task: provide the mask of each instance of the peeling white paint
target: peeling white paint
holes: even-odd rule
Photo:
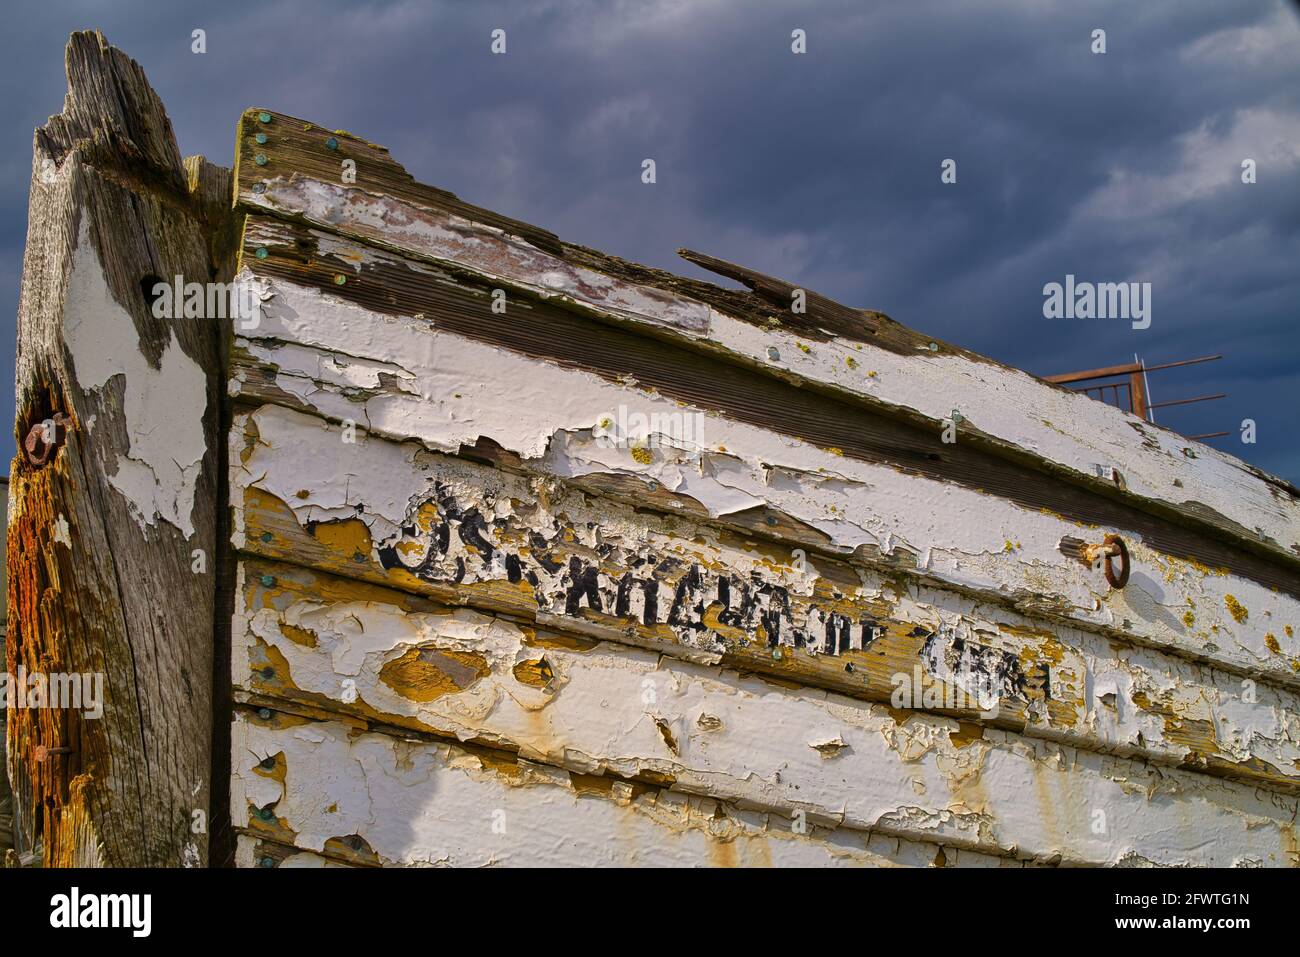
[[[966,488],[835,454],[789,437],[705,413],[705,451],[658,447],[647,462],[636,461],[627,449],[606,447],[593,433],[602,416],[622,404],[650,413],[682,412],[680,404],[579,370],[566,369],[444,332],[435,332],[421,319],[377,315],[312,290],[276,282],[250,350],[259,360],[277,366],[276,385],[325,417],[354,420],[375,433],[453,451],[484,436],[560,477],[617,472],[694,499],[719,518],[755,506],[769,506],[827,535],[834,550],[910,551],[923,559],[920,570],[928,577],[1012,600],[1057,606],[1063,615],[1094,627],[1122,630],[1138,638],[1293,685],[1300,682],[1291,662],[1300,658],[1300,601],[1249,580],[1205,570],[1151,551],[1131,530],[1117,529],[1128,543],[1134,571],[1124,591],[1111,590],[1100,573],[1061,554],[1061,539],[1098,540],[1106,532]],[[367,362],[395,363],[414,375],[400,387],[359,394],[337,367],[351,349]],[[1249,610],[1254,620],[1239,623],[1228,611],[1228,594]],[[296,343],[293,350],[278,349],[278,339]],[[1281,653],[1272,651],[1265,639],[1270,632]],[[332,354],[325,364],[311,350]],[[1183,621],[1193,609],[1195,626]]]
[[[205,376],[200,366],[185,354],[171,332],[157,368],[141,353],[132,317],[113,297],[89,231],[89,217],[83,215],[68,282],[63,335],[82,391],[103,391],[115,377],[122,377],[127,450],[124,456],[103,464],[111,485],[125,499],[142,530],[162,519],[179,529],[187,539],[193,534],[192,510],[206,446],[203,425],[207,401]]]
[[[530,478],[372,438],[335,448],[335,427],[306,415],[268,406],[250,415],[260,440],[232,480],[237,516],[242,520],[241,489],[254,486],[282,499],[301,523],[357,518],[368,527],[376,550],[399,541],[407,543],[402,565],[413,568],[436,558],[420,576],[432,582],[469,584],[508,578],[504,556],[518,551],[513,543],[533,534],[558,545],[562,529],[588,552],[605,556],[595,582],[607,612],[615,609],[619,569],[635,557],[672,556],[687,568],[725,569],[738,581],[765,580],[795,596],[812,597],[818,566],[814,558],[806,571],[774,561],[771,555],[722,542],[717,532],[681,517],[651,523],[628,507],[556,488],[546,478]],[[968,648],[1004,657],[1046,690],[1029,701],[1074,702],[1075,716],[1069,723],[1037,713],[1028,733],[1084,746],[1152,755],[1175,765],[1183,761],[1188,746],[1170,735],[1155,708],[1184,721],[1210,721],[1224,759],[1264,761],[1292,777],[1300,759],[1300,701],[1294,691],[1261,684],[1249,690],[1240,678],[1161,652],[1059,625],[1050,627],[995,604],[980,602],[919,581],[901,595],[897,583],[862,566],[847,596],[887,600],[894,617],[944,636],[960,637]],[[436,487],[449,503],[482,516],[489,554],[465,547],[458,523],[452,522],[445,555],[431,548],[432,533],[404,533],[423,504],[437,502]],[[548,573],[535,548],[522,567],[538,575],[538,607],[563,624],[566,590],[574,584],[567,566]],[[723,648],[712,632],[693,629],[694,611],[674,631],[683,644],[713,653]],[[950,668],[937,666],[920,654],[915,662],[932,675],[954,679]],[[392,630],[371,625],[366,641],[384,642]],[[302,476],[328,474],[333,478],[302,489]],[[848,648],[861,648],[863,636],[855,625]],[[279,646],[274,628],[256,633]],[[592,621],[588,603],[583,601],[582,623]],[[627,610],[635,618],[643,613],[634,600]],[[230,459],[238,462],[240,442],[237,437]],[[667,597],[654,620],[665,621]],[[781,647],[790,648],[790,634],[781,632]],[[295,646],[282,650],[295,661]]]
[[[394,199],[295,176],[291,180],[273,179],[264,194],[243,194],[240,198],[268,209],[289,211],[331,228],[345,228],[383,244],[460,265],[490,279],[504,279],[545,296],[560,296],[624,320],[641,323],[721,348],[755,365],[772,366],[771,349],[782,358],[774,364],[805,379],[833,386],[855,396],[927,416],[938,425],[957,407],[968,425],[998,440],[1090,478],[1098,461],[1121,469],[1129,492],[1147,498],[1216,511],[1261,540],[1274,542],[1284,550],[1300,546],[1300,501],[1273,486],[1238,459],[1209,446],[1196,443],[1086,396],[1046,385],[1026,372],[952,355],[904,356],[872,345],[843,340],[808,343],[778,327],[761,328],[725,314],[681,294],[630,283],[574,267],[518,238],[488,227]]]
[[[792,714],[790,724],[753,723],[766,717],[764,705],[799,709],[802,699],[769,692],[765,700],[730,690],[704,700],[725,705],[738,731],[724,740],[708,736],[690,762],[713,767],[693,778],[715,783],[716,797],[660,791],[654,809],[668,798],[677,810],[754,806],[723,797],[731,787],[793,789],[786,776],[838,790],[844,803],[830,809],[777,812],[760,803],[751,813],[775,854],[824,855],[823,844],[791,832],[795,819],[833,829],[842,844],[852,842],[854,819],[867,818],[877,833],[913,841],[935,841],[964,850],[1051,863],[1116,863],[1136,852],[1161,865],[1231,866],[1248,857],[1275,866],[1292,865],[1295,801],[1179,772],[1156,772],[1143,766],[995,733],[958,749],[949,742],[952,722],[915,718],[900,726],[882,710],[827,702],[850,746],[830,761],[801,741],[807,716]],[[234,820],[245,822],[249,806],[268,807],[297,835],[296,846],[320,852],[331,838],[357,833],[385,860],[406,863],[523,862],[522,851],[560,865],[581,849],[600,862],[614,854],[642,864],[636,852],[652,846],[672,847],[702,819],[693,814],[654,821],[618,812],[616,782],[612,801],[575,794],[564,769],[525,760],[518,780],[501,775],[455,745],[408,742],[377,734],[359,734],[338,723],[316,722],[276,731],[243,719],[234,726]],[[261,757],[283,755],[289,788],[255,769]],[[699,683],[688,681],[670,707],[696,712]],[[737,780],[727,758],[742,766],[773,761],[764,774]],[[1097,834],[1091,824],[1096,808],[1106,809],[1107,831]],[[747,742],[763,746],[750,760],[735,755]],[[492,831],[494,810],[504,811],[504,834]],[[630,828],[638,835],[633,849],[622,845]],[[691,847],[695,862],[708,860],[708,851]],[[341,777],[333,768],[353,768],[356,773]],[[632,809],[651,811],[634,798]],[[911,784],[923,781],[923,797]]]
[[[62,544],[67,548],[71,550],[72,546],[70,534],[70,529],[65,515],[60,512],[54,524],[53,540]]]

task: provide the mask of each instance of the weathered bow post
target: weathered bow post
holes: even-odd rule
[[[163,110],[135,64],[90,33],[69,44],[69,102],[37,137],[19,339],[17,439],[10,504],[9,670],[104,675],[104,713],[11,706],[8,725],[17,850],[48,863],[280,866],[569,865],[1296,865],[1300,748],[1300,493],[1286,482],[1138,417],[804,288],[698,252],[682,256],[733,283],[729,288],[629,263],[419,183],[379,145],[260,105],[238,119],[234,173],[179,155]],[[234,279],[256,307],[233,320],[184,290]]]
[[[182,275],[207,282],[218,271],[208,213],[225,181],[199,158],[183,164],[166,113],[139,66],[95,33],[77,33],[67,48],[68,93],[62,111],[36,132],[18,331],[15,434],[19,450],[11,466],[8,542],[10,626],[6,650],[8,675],[47,684],[52,700],[9,709],[8,766],[15,798],[14,839],[18,856],[52,865],[205,865],[211,797],[214,618],[221,470],[219,329],[202,319],[155,317],[150,289],[158,277]],[[104,693],[100,715],[86,704],[98,686]]]

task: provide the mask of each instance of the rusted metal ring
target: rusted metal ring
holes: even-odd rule
[[[1105,544],[1118,551],[1118,555],[1121,561],[1120,572],[1116,575],[1112,566],[1113,552],[1108,552],[1104,558],[1103,568],[1106,579],[1113,589],[1122,589],[1129,579],[1131,569],[1129,553],[1123,539],[1117,534],[1107,534],[1104,540]]]

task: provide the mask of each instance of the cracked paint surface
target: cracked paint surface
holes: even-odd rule
[[[1034,734],[1099,749],[1284,783],[1300,780],[1300,707],[1293,692],[1262,685],[1248,689],[1240,678],[1165,653],[1075,629],[1054,628],[990,603],[858,567],[837,569],[809,560],[679,518],[652,523],[627,506],[589,497],[544,477],[529,477],[373,438],[333,447],[332,427],[300,413],[266,406],[243,421],[243,437],[232,451],[235,489],[247,490],[237,520],[258,526],[245,546],[271,554],[298,554],[280,521],[305,539],[323,545],[324,566],[342,574],[367,573],[401,587],[428,583],[430,593],[481,604],[563,628],[606,627],[602,635],[710,662],[727,655],[774,674],[888,701],[899,675],[919,672],[1001,709],[1003,719]],[[323,474],[327,461],[337,480],[301,490],[301,476]]]
[[[559,297],[617,318],[665,330],[778,371],[941,422],[958,407],[968,428],[1090,478],[1103,469],[1119,468],[1132,494],[1223,515],[1245,534],[1285,549],[1300,550],[1300,504],[1292,494],[1233,456],[1148,424],[1130,414],[1065,389],[1053,388],[1025,372],[959,355],[904,355],[863,342],[835,340],[810,346],[778,326],[762,329],[681,294],[620,280],[574,266],[505,232],[400,200],[296,176],[271,180],[264,194],[243,194],[249,203],[293,215],[469,269],[491,280],[501,279],[545,297]]]
[[[862,555],[912,554],[918,574],[1092,625],[1297,686],[1300,645],[1282,631],[1275,654],[1263,637],[1300,618],[1300,601],[1254,582],[1157,553],[1122,529],[1135,565],[1127,588],[1113,592],[1099,573],[1060,554],[1062,539],[1099,539],[1103,532],[1045,512],[1029,510],[954,484],[906,474],[894,468],[850,459],[756,427],[706,413],[706,446],[678,448],[667,442],[656,447],[648,464],[595,435],[598,422],[621,404],[650,413],[682,413],[678,403],[574,369],[563,368],[427,327],[421,319],[380,316],[311,289],[261,280],[267,299],[257,338],[236,343],[274,371],[276,387],[303,407],[334,420],[350,419],[376,434],[452,451],[486,437],[543,470],[564,477],[623,475],[671,493],[722,520],[758,508],[769,508],[822,536],[828,549]],[[353,359],[346,350],[364,351],[363,366],[391,362],[405,373],[397,378],[376,373],[366,388],[354,386]],[[1223,601],[1231,593],[1257,617],[1237,622]],[[1195,626],[1184,623],[1187,610],[1195,610]],[[295,342],[287,352],[278,341]],[[1006,542],[1021,543],[1007,553]]]
[[[801,865],[865,862],[861,853],[875,835],[1016,859],[1046,850],[1044,863],[1072,863],[1080,851],[1108,861],[1155,853],[1159,863],[1270,864],[1288,863],[1294,803],[1261,800],[1188,775],[1162,775],[1039,743],[1029,748],[996,740],[955,750],[946,744],[949,728],[921,723],[866,725],[853,741],[865,751],[889,751],[899,781],[877,783],[879,806],[864,797],[879,830],[869,834],[841,824],[847,812],[805,817],[805,833],[795,830],[796,816],[736,803],[469,749],[452,743],[407,740],[355,730],[337,722],[240,716],[234,734],[236,821],[250,830],[310,851],[324,851],[331,840],[353,835],[382,862],[405,864],[653,863],[694,862]],[[1130,838],[1093,835],[1088,825],[1093,807],[1106,807],[1112,833],[1131,831]],[[287,768],[283,781],[260,768],[267,755]],[[951,792],[952,804],[935,811],[931,787]],[[801,749],[827,768],[836,767],[806,746],[787,750],[797,760]],[[1021,833],[1028,840],[1015,848],[998,844]],[[1188,814],[1195,814],[1201,826],[1187,829]],[[344,777],[331,768],[354,769]]]
[[[1300,648],[1293,637],[1300,601],[1249,579],[1156,551],[1129,529],[1100,528],[686,405],[643,386],[450,333],[423,316],[379,314],[331,293],[244,271],[263,301],[261,325],[238,331],[229,393],[251,410],[235,417],[230,452],[235,545],[241,549],[231,665],[238,703],[231,798],[243,861],[271,860],[271,866],[493,864],[1038,864],[1299,866],[1294,827],[1300,786]],[[619,280],[553,255],[495,227],[294,176],[275,180],[254,204],[297,213],[583,310],[723,350],[796,384],[805,381],[937,421],[959,406],[972,441],[1010,444],[1079,475],[1123,473],[1128,491],[1238,522],[1245,537],[1283,548],[1299,539],[1296,502],[1238,461],[1127,421],[1121,412],[960,354],[909,356],[850,340],[808,343],[727,315],[676,291]],[[1076,553],[1112,530],[1123,535],[1134,564],[1127,588],[1116,592]],[[316,254],[349,263],[363,282],[391,254],[314,232]],[[691,418],[690,434],[625,430],[624,408],[651,424]],[[891,695],[900,677],[940,692],[903,709]],[[458,282],[444,268],[406,261],[421,282]],[[512,296],[506,322],[530,322],[529,299]],[[289,241],[251,219],[257,243]]]

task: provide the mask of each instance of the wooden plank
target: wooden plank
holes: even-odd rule
[[[870,827],[871,821],[848,810],[864,792],[844,795],[844,782],[872,772],[861,744],[833,765],[807,751],[838,758],[847,741],[864,732],[858,716],[869,714],[905,722],[909,710],[954,714],[966,720],[941,722],[956,742],[985,736],[979,722],[1086,747],[1152,756],[1167,766],[1185,760],[1194,767],[1195,748],[1216,748],[1215,735],[1266,750],[1270,742],[1251,737],[1286,715],[1276,704],[1249,706],[1195,674],[1162,674],[1142,659],[1105,662],[1112,668],[1101,671],[1093,659],[1059,650],[1050,699],[1030,689],[1042,714],[1078,714],[1076,726],[1063,730],[1051,720],[1026,721],[1016,700],[1002,702],[996,713],[974,714],[976,689],[955,679],[942,636],[915,643],[923,650],[901,655],[898,636],[885,634],[870,655],[841,655],[894,693],[879,694],[871,681],[858,693],[891,706],[874,709],[820,690],[791,684],[789,673],[762,678],[731,670],[738,657],[723,655],[723,666],[690,663],[646,649],[564,633],[277,563],[249,560],[240,564],[244,595],[233,629],[237,648],[231,680],[248,697],[345,714],[372,723],[495,744],[536,760],[582,770],[671,779],[679,789],[776,809],[802,808],[809,813]],[[969,657],[1003,653],[987,629],[971,629],[965,650]],[[1228,769],[1246,782],[1265,782],[1257,759]],[[1049,649],[1022,645],[1020,661]]]
[[[277,314],[284,322],[262,323],[248,335],[323,346],[322,336],[345,358],[350,351],[387,352],[384,365],[361,370],[370,379],[387,372],[405,401],[434,397],[433,392],[412,393],[412,383],[428,389],[433,383],[417,379],[436,333],[448,332],[561,366],[577,368],[614,383],[633,382],[668,399],[782,436],[834,451],[847,464],[859,462],[885,465],[909,474],[993,493],[1027,509],[1046,509],[1080,523],[1128,529],[1171,556],[1229,570],[1242,577],[1300,598],[1300,570],[1286,561],[1279,565],[1235,544],[1227,544],[1107,497],[1070,486],[1031,468],[992,458],[966,441],[944,442],[942,429],[927,431],[777,381],[758,373],[712,363],[683,348],[585,321],[547,303],[521,303],[514,314],[493,312],[491,288],[473,286],[433,267],[340,242],[329,235],[266,219],[251,218],[244,232],[244,261],[266,296],[282,295],[288,311]],[[322,332],[299,321],[302,310],[329,311],[319,297],[352,305],[347,326]],[[391,354],[399,331],[406,332],[403,355]],[[399,322],[409,316],[425,320],[406,331]]]
[[[706,416],[699,440],[641,449],[597,427],[621,407],[643,416],[693,417],[698,410],[646,391],[441,332],[431,336],[420,319],[379,318],[345,302],[280,282],[266,304],[257,337],[237,344],[233,386],[243,397],[295,404],[336,421],[351,420],[381,435],[416,439],[428,447],[454,450],[490,439],[535,470],[563,477],[601,473],[621,476],[642,491],[671,491],[685,513],[695,508],[718,518],[758,513],[771,532],[802,525],[822,552],[891,554],[891,571],[907,552],[918,576],[1014,604],[1027,613],[1083,625],[1294,688],[1300,681],[1295,624],[1300,621],[1300,601],[1253,581],[1166,555],[1125,526],[1094,528],[1047,512],[1021,507],[963,487],[852,459],[720,416]],[[1135,568],[1126,589],[1113,591],[1100,573],[1061,550],[1071,542],[1096,542],[1113,530],[1125,537]],[[300,468],[329,469],[323,452]],[[331,434],[341,456],[349,453],[340,430]],[[370,478],[359,461],[353,483]],[[347,487],[327,493],[337,500]]]
[[[13,463],[8,541],[10,630],[7,652],[9,674],[80,676],[83,690],[102,681],[102,718],[86,707],[13,707],[8,714],[8,757],[15,793],[15,839],[20,856],[38,854],[46,865],[197,866],[205,862],[210,761],[215,486],[217,481],[217,410],[221,387],[213,322],[155,317],[145,294],[161,276],[207,281],[212,267],[207,239],[165,112],[138,65],[94,33],[76,33],[67,46],[69,92],[62,112],[36,133],[16,358],[19,453]],[[33,429],[56,444],[45,462],[30,460],[20,448]],[[41,427],[58,414],[62,428]]]
[[[924,840],[914,840],[785,818],[636,781],[569,772],[488,749],[362,733],[343,724],[268,711],[237,711],[234,740],[245,752],[235,752],[235,815],[249,837],[314,853],[328,860],[358,866],[882,866],[1021,867],[1033,863]],[[359,775],[331,782],[330,767],[358,767]]]
[[[248,832],[313,852],[347,848],[373,864],[676,865],[723,863],[823,866],[839,863],[879,863],[870,852],[875,835],[1032,863],[1079,863],[1295,866],[1294,800],[1183,772],[1159,772],[1131,763],[1000,735],[955,745],[948,729],[916,716],[898,726],[888,714],[864,716],[843,755],[857,755],[858,766],[843,773],[845,814],[865,814],[876,821],[870,832],[797,812],[789,814],[664,788],[655,782],[558,768],[492,748],[362,730],[354,725],[261,709],[238,713],[234,731],[232,815]],[[839,757],[824,757],[798,741],[832,776]],[[707,700],[710,708],[728,704],[726,693]],[[724,711],[724,720],[741,721],[734,706]],[[771,772],[782,778],[788,769],[783,760]],[[791,748],[784,757],[795,765],[803,763]],[[769,701],[791,703],[791,698],[768,694]]]
[[[337,429],[298,413],[267,406],[243,421],[247,444],[232,456],[242,476],[234,479],[238,543],[246,551],[513,616],[519,620],[649,647],[673,656],[713,661],[870,700],[891,701],[900,680],[921,667],[927,679],[963,688],[962,702],[937,709],[972,720],[996,705],[994,724],[1100,751],[1135,755],[1291,790],[1300,782],[1300,702],[1292,688],[1276,688],[1078,628],[1052,627],[995,603],[808,553],[675,517],[659,517],[610,501],[593,500],[550,479],[502,472],[487,466],[363,436],[356,444],[338,442]],[[245,568],[243,607],[261,607],[258,581],[277,582],[268,595],[328,589],[330,578],[255,566]],[[302,476],[317,474],[327,460],[335,470],[335,487],[300,488]],[[235,642],[246,632],[236,613]],[[293,586],[298,574],[316,584]]]
[[[879,313],[849,309],[811,292],[806,315],[790,310],[793,285],[711,257],[688,252],[687,257],[757,290],[751,296],[688,280],[554,240],[551,234],[471,208],[444,191],[420,186],[381,148],[280,114],[249,111],[240,126],[237,167],[238,201],[246,208],[299,219],[369,243],[446,264],[501,287],[684,344],[733,363],[882,410],[937,436],[955,408],[962,414],[963,442],[999,455],[1007,462],[1044,470],[1074,485],[1248,548],[1294,569],[1300,559],[1300,495],[1292,486],[1223,453],[1078,394],[908,330]],[[356,185],[342,183],[340,162],[356,162]],[[1118,470],[1124,482],[1117,488],[1111,470]],[[254,143],[258,133],[270,136],[267,144]]]

